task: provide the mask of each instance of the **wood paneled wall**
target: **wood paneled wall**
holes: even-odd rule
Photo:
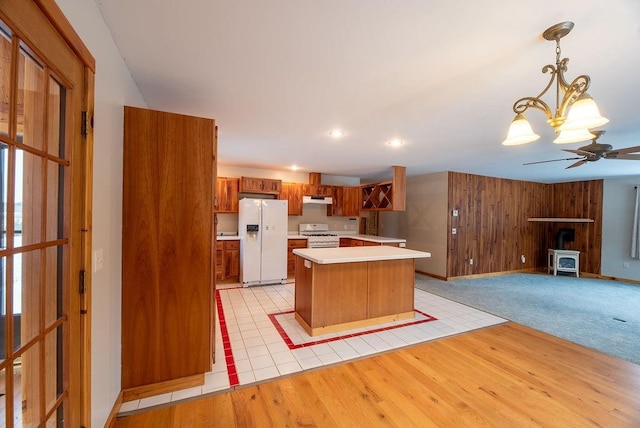
[[[575,241],[565,243],[565,249],[580,251],[580,271],[595,274],[601,274],[602,222],[603,200],[603,180],[586,181],[550,184],[549,203],[553,217],[568,218],[585,218],[594,220],[594,223],[546,223],[547,248],[554,248],[556,232],[561,228],[575,228]]]
[[[453,277],[541,268],[546,267],[547,248],[552,248],[556,230],[561,227],[570,227],[563,223],[540,223],[527,221],[531,217],[571,217],[595,219],[594,223],[581,224],[575,223],[576,241],[566,248],[581,250],[581,272],[600,274],[600,256],[602,237],[602,180],[554,184],[547,184],[505,179],[453,172],[449,172],[448,183],[448,241],[447,278]],[[453,209],[458,211],[457,218],[452,215]],[[521,255],[525,255],[525,264],[521,260]],[[452,233],[454,227],[457,233]]]
[[[528,217],[540,217],[544,215],[544,201],[548,197],[545,184],[488,177],[462,173],[449,172],[449,224],[447,277],[463,276],[534,268],[543,264],[544,260],[540,260],[539,246],[545,241],[544,231],[537,225],[527,221]],[[458,217],[452,215],[452,210],[458,210]],[[526,263],[521,263],[521,255],[525,255]],[[456,228],[456,234],[452,234],[452,228]]]

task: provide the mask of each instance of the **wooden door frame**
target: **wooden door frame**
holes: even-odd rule
[[[85,292],[81,295],[79,303],[80,317],[80,363],[80,378],[72,381],[72,385],[80,390],[74,394],[79,394],[79,409],[70,409],[73,414],[72,419],[77,421],[79,426],[91,426],[91,296],[92,213],[93,155],[93,129],[95,60],[54,0],[27,0],[39,9],[52,26],[78,58],[84,69],[81,91],[81,110],[85,113],[82,118],[72,118],[73,125],[82,127],[80,141],[73,137],[74,167],[72,173],[72,185],[81,187],[75,194],[82,194],[81,198],[71,200],[72,228],[70,232],[70,245],[75,245],[81,254],[78,266],[72,263],[71,279],[74,284],[76,271],[83,273]],[[20,18],[24,19],[24,12],[19,9]],[[80,135],[75,129],[73,135]],[[8,17],[13,18],[9,12]]]

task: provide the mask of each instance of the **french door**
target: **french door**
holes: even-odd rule
[[[86,223],[87,200],[86,137],[80,132],[83,100],[86,95],[84,66],[44,15],[35,1],[2,0],[0,12],[0,374],[0,426],[79,426],[83,424],[83,385],[88,385],[83,378],[88,372],[87,330],[83,331],[83,317],[88,317],[82,279],[87,256],[83,240],[90,239],[89,227]]]

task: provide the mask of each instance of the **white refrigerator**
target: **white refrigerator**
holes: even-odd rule
[[[267,284],[286,283],[287,277],[287,244],[288,222],[288,209],[286,200],[244,198],[239,201],[238,230],[240,241],[240,281],[244,287]]]

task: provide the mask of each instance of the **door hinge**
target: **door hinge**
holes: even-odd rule
[[[88,111],[82,111],[81,116],[81,134],[86,137],[88,135],[92,128],[92,118],[89,113]]]
[[[86,290],[85,278],[86,276],[86,272],[84,269],[79,271],[79,293],[81,294],[85,294]]]

